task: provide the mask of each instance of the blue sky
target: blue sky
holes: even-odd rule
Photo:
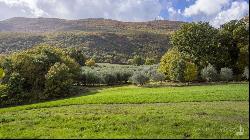
[[[216,27],[224,23],[234,19],[239,19],[243,17],[249,13],[249,0],[0,0],[0,20],[7,19],[13,17],[48,17],[70,19],[98,18],[105,18],[118,20],[123,21],[147,21],[156,19],[161,20],[175,20],[192,22],[201,21],[207,21],[212,25]]]

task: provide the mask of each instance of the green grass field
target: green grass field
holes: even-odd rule
[[[128,86],[98,89],[96,88],[79,96],[70,98],[29,105],[5,108],[0,109],[0,138],[249,138],[249,93],[248,84],[227,84],[225,85],[210,85],[182,87],[167,87],[151,88]],[[240,130],[241,126],[244,130],[243,135],[236,135]]]

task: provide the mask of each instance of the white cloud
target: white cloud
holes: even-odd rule
[[[226,10],[224,10],[218,13],[216,17],[213,18],[210,22],[210,24],[214,26],[214,27],[218,27],[223,24],[230,21],[231,20],[233,20],[238,19],[238,20],[245,16],[245,15],[249,13],[249,4],[247,2],[243,1],[239,2],[241,1],[236,1],[234,2],[233,2],[230,8]]]
[[[215,14],[221,11],[223,7],[229,5],[231,0],[197,0],[194,4],[186,8],[185,9],[183,15],[187,17],[195,16],[199,15],[204,14],[207,16],[210,16]]]
[[[156,0],[0,0],[0,13],[5,13],[5,15],[0,15],[0,20],[3,19],[19,16],[30,17],[41,17],[39,16],[48,17],[52,17],[72,19],[91,18],[96,18],[100,17],[126,21],[139,21],[152,20],[158,17],[161,9],[161,4]]]
[[[7,6],[11,8],[20,8],[21,11],[27,11],[21,8],[25,8],[30,10],[29,11],[32,15],[37,17],[47,15],[47,13],[42,10],[43,9],[38,8],[37,4],[37,0],[0,0],[0,2],[4,3]],[[7,14],[8,11],[0,11],[1,12]]]

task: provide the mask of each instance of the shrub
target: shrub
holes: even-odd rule
[[[22,94],[24,91],[24,84],[25,80],[19,73],[15,73],[15,72],[11,74],[8,82],[8,93],[13,94],[15,94],[15,96],[18,94]]]
[[[210,63],[208,66],[202,69],[201,74],[202,78],[207,81],[216,81],[218,78],[217,79],[218,75],[216,70]]]
[[[55,63],[49,70],[45,77],[46,78],[45,87],[45,91],[46,97],[52,98],[57,97],[62,97],[66,96],[70,94],[70,90],[73,84],[72,73],[70,73],[70,70],[68,66],[67,66],[63,63]]]
[[[118,83],[117,77],[116,73],[113,73],[107,72],[103,74],[102,77],[105,84],[109,85],[113,85],[117,83]]]
[[[149,58],[148,57],[145,61],[145,65],[153,65],[155,63],[155,59]]]
[[[170,70],[170,79],[176,81],[184,82],[185,81],[184,76],[185,72],[184,74],[185,67],[186,69],[185,61],[183,59],[179,59],[176,63],[175,65],[174,63]]]
[[[142,57],[138,56],[134,56],[132,63],[137,66],[143,65],[144,63],[144,61]]]
[[[151,75],[151,79],[156,82],[160,82],[158,81],[163,82],[165,79],[165,75],[161,73],[157,72],[156,72]]]
[[[86,85],[90,85],[94,86],[94,85],[102,83],[103,81],[101,77],[98,73],[91,71],[89,71],[85,73],[86,79]]]
[[[86,59],[85,55],[84,55],[82,50],[74,48],[69,48],[71,49],[67,49],[66,52],[69,56],[75,60],[79,65],[84,66],[85,64]]]
[[[145,83],[149,81],[149,80],[148,76],[144,73],[140,72],[136,72],[136,74],[135,72],[131,78],[132,83],[134,84],[141,85],[141,86],[145,84]]]
[[[245,67],[244,71],[243,76],[244,77],[248,80],[249,80],[249,71],[248,67]]]
[[[184,77],[185,81],[192,81],[196,79],[198,74],[198,70],[197,66],[193,63],[189,62],[186,62],[186,67],[184,73]]]
[[[10,76],[10,77],[7,84],[5,85],[3,90],[4,92],[5,93],[1,95],[1,106],[10,105],[10,104],[15,105],[17,105],[30,99],[26,97],[28,97],[26,91],[24,91],[25,81],[25,79],[18,73],[12,73]]]
[[[1,83],[1,79],[5,76],[5,73],[3,69],[1,67],[0,69],[0,81]]]
[[[132,72],[128,71],[122,71],[120,77],[121,75],[121,82],[126,83],[127,83],[132,75]]]
[[[91,67],[91,66],[95,66],[95,62],[92,58],[88,60],[85,62],[85,65]]]
[[[232,69],[228,68],[221,68],[220,73],[220,79],[223,81],[229,81],[233,79],[233,73]]]

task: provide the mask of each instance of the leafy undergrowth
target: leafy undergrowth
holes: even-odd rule
[[[4,108],[0,109],[0,138],[249,138],[249,104],[248,100],[249,96],[248,84],[229,84],[227,85],[193,86],[187,87],[174,87],[146,88],[131,86],[97,89],[77,97],[66,99],[16,107]],[[244,130],[243,135],[236,135],[240,130],[241,126]]]

